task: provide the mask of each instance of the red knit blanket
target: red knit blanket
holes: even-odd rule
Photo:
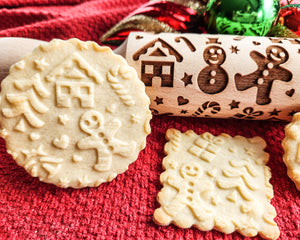
[[[280,239],[300,239],[300,194],[286,174],[286,168],[282,160],[283,150],[281,146],[281,141],[284,136],[284,127],[286,123],[263,121],[254,121],[188,118],[161,116],[155,116],[151,122],[152,132],[148,137],[146,149],[141,152],[137,161],[130,165],[128,171],[120,175],[110,183],[106,183],[97,188],[87,188],[79,190],[69,189],[61,189],[52,185],[43,183],[27,174],[25,170],[17,165],[6,151],[4,139],[0,139],[0,239],[177,239],[247,239],[236,233],[226,235],[216,231],[203,232],[195,228],[187,229],[180,229],[173,225],[162,227],[156,225],[153,221],[153,212],[159,206],[155,198],[161,187],[159,177],[162,170],[161,162],[164,156],[163,147],[166,141],[164,136],[167,128],[175,128],[182,131],[192,129],[198,134],[208,131],[216,135],[224,132],[233,135],[241,135],[246,137],[261,136],[269,144],[266,150],[270,155],[270,160],[268,164],[272,172],[271,184],[274,188],[274,196],[272,203],[275,207],[278,215],[275,219],[281,231]],[[9,36],[26,37],[47,40],[54,38],[68,39],[74,37],[84,40],[92,40],[98,42],[102,34],[136,8],[147,1],[145,0],[29,0],[0,0],[0,37]]]

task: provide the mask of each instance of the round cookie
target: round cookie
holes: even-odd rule
[[[292,122],[285,127],[285,137],[282,142],[282,144],[284,151],[283,160],[287,167],[287,173],[289,177],[293,180],[296,185],[297,188],[300,192],[300,113],[296,113],[293,117]]]
[[[122,57],[114,54],[110,48],[100,46],[93,42],[85,42],[75,39],[66,40],[54,40],[37,48],[11,67],[9,75],[1,82],[1,90],[0,114],[1,122],[1,135],[6,141],[7,150],[20,166],[24,167],[33,177],[38,177],[41,181],[54,184],[61,187],[71,187],[75,188],[94,187],[104,182],[111,181],[119,174],[127,170],[129,164],[136,160],[139,153],[146,145],[146,137],[150,132],[149,122],[151,118],[149,107],[150,101],[145,92],[145,86],[138,78],[136,71],[128,65]]]

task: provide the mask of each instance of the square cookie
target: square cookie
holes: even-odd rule
[[[161,206],[154,213],[154,221],[160,225],[168,225],[172,223],[182,228],[188,228],[194,226],[203,231],[214,229],[226,233],[237,231],[245,236],[254,236],[258,234],[267,239],[277,239],[280,233],[274,220],[276,212],[270,201],[273,196],[272,186],[269,182],[271,174],[269,169],[266,165],[270,156],[264,150],[266,144],[261,137],[246,138],[239,136],[232,137],[226,134],[215,136],[207,132],[199,135],[190,130],[184,133],[174,129],[168,129],[166,137],[169,142],[165,144],[165,151],[167,155],[163,160],[163,166],[165,170],[159,178],[163,186],[157,197]]]

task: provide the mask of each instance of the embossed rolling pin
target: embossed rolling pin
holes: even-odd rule
[[[128,63],[137,70],[139,76],[146,86],[146,91],[151,101],[151,109],[153,114],[164,114],[181,116],[249,119],[290,120],[295,112],[300,111],[300,39],[285,39],[262,37],[250,37],[226,35],[186,34],[176,34],[164,33],[157,35],[139,32],[130,33],[128,39],[115,52],[125,57]],[[27,52],[42,42],[37,40],[0,38],[0,78],[7,74],[7,68]],[[8,52],[7,46],[12,46]],[[21,48],[18,44],[22,44]]]

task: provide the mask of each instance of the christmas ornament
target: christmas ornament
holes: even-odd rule
[[[116,25],[101,37],[101,42],[105,44],[114,45],[120,45],[128,36],[131,31],[141,31],[155,33],[165,32],[178,33],[212,33],[242,35],[263,36],[297,38],[300,33],[300,0],[198,0],[169,0],[167,1],[150,1],[143,5]]]
[[[289,0],[285,0],[280,2],[281,6],[281,9],[279,13],[278,21],[281,25],[286,27],[292,31],[299,36],[300,36],[300,2],[299,0],[295,0],[287,1]]]
[[[205,32],[203,17],[204,13],[206,10],[206,1],[202,0],[203,1],[192,0],[190,1],[178,0],[172,1],[151,1],[143,5],[120,22],[102,36],[100,40],[103,44],[117,45],[121,44],[128,36],[131,31],[142,31],[155,33],[166,32],[171,32],[175,33],[182,32]]]
[[[218,33],[225,34],[234,34],[243,35],[258,36],[262,36],[266,35],[269,31],[277,16],[279,9],[279,4],[278,0],[210,0],[207,6],[208,7],[209,19],[208,25],[209,29]]]

